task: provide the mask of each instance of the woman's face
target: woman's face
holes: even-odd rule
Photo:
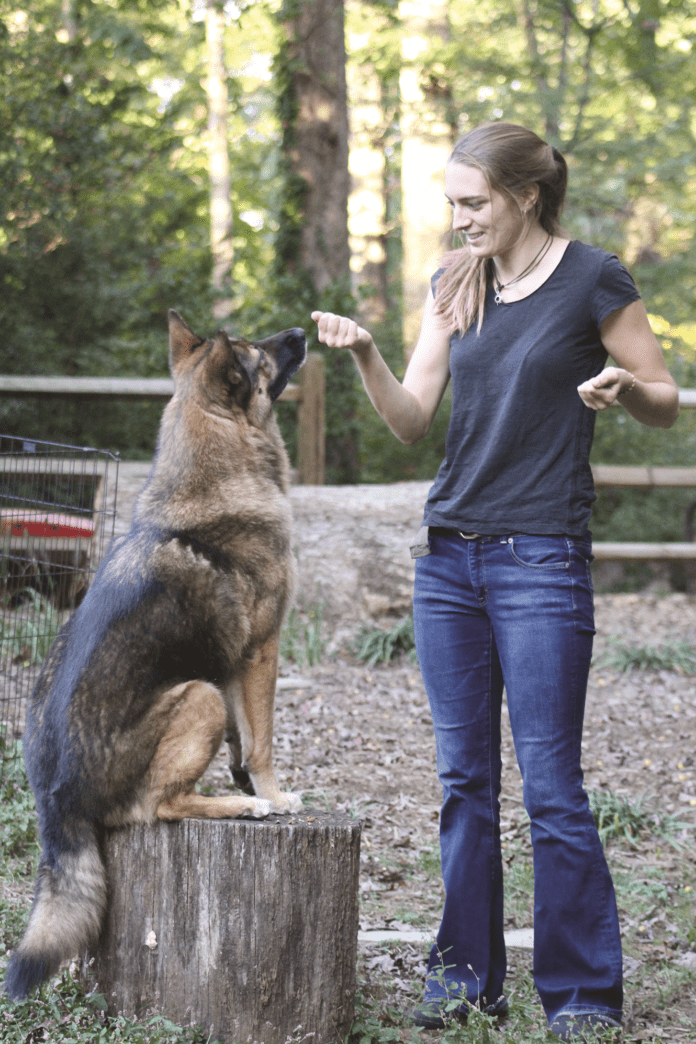
[[[449,162],[445,171],[445,193],[453,211],[452,228],[466,235],[466,244],[474,257],[502,257],[520,241],[525,224],[521,205],[489,187],[487,180],[480,169],[455,162]]]

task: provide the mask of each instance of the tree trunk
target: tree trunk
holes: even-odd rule
[[[211,246],[213,261],[213,287],[219,291],[228,290],[228,299],[221,297],[213,308],[214,315],[218,318],[224,318],[230,314],[232,303],[229,297],[229,288],[233,259],[231,190],[230,169],[227,136],[228,102],[224,48],[224,34],[225,22],[223,9],[217,0],[208,0],[206,14],[207,77],[205,82],[208,105],[208,145],[209,167]]]
[[[291,199],[286,199],[284,219],[296,229],[297,238],[290,236],[282,248],[284,265],[292,272],[303,270],[310,274],[315,290],[320,292],[337,279],[348,277],[350,272],[347,214],[349,185],[348,164],[348,124],[345,69],[344,0],[285,0],[278,16],[287,36],[281,55],[283,86],[281,105],[284,156],[292,175]]]
[[[344,1038],[352,1021],[358,922],[359,823],[346,815],[306,811],[295,815],[264,820],[185,820],[177,824],[140,825],[109,833],[105,845],[110,895],[107,922],[87,972],[105,996],[110,1010],[140,1016],[155,1010],[182,1025],[201,1025],[213,1038],[228,1044],[247,1040],[283,1044],[298,1028],[313,1035],[311,1044],[332,1044]]]

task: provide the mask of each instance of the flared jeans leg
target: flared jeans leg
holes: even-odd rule
[[[495,1002],[502,992],[507,969],[503,929],[503,897],[499,815],[501,767],[500,724],[503,683],[501,668],[490,619],[468,580],[468,571],[459,559],[469,547],[460,539],[431,536],[431,555],[417,560],[414,600],[414,623],[419,664],[429,697],[435,732],[438,774],[444,791],[440,822],[440,846],[446,897],[441,927],[430,956],[426,1000],[458,996],[483,1006]]]
[[[431,704],[437,747],[438,771],[443,787],[441,849],[446,898],[442,924],[430,960],[431,973],[444,966],[444,973],[428,979],[427,995],[432,998],[464,989],[470,1002],[493,1003],[502,991],[506,967],[503,933],[503,901],[499,819],[501,699],[504,684],[533,842],[535,882],[535,982],[550,1022],[559,1011],[596,1011],[620,1018],[622,1002],[620,937],[613,886],[583,786],[580,756],[585,695],[594,631],[588,543],[561,537],[503,536],[470,541],[439,531],[431,537],[431,555],[417,560],[414,612],[418,657]]]

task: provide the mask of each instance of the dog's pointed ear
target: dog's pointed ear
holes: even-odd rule
[[[181,361],[190,355],[193,350],[205,343],[205,338],[201,338],[195,333],[175,310],[171,309],[168,313],[170,366],[173,372]]]
[[[210,366],[216,370],[219,378],[227,380],[230,384],[235,385],[242,383],[246,377],[238,354],[234,349],[229,337],[225,331],[219,330],[215,336],[210,357]]]
[[[243,352],[238,351],[226,332],[221,329],[215,336],[207,362],[207,372],[211,382],[209,389],[215,386],[227,402],[231,396],[240,406],[245,406],[251,393],[252,381],[248,366],[248,361]]]

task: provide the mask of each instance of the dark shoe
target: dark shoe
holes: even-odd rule
[[[408,1014],[408,1023],[427,1029],[445,1029],[453,1020],[462,1024],[466,1023],[471,1006],[466,1003],[450,1011],[444,1011],[441,998],[428,1001],[424,1000],[421,1005],[411,1010]],[[504,994],[493,1004],[485,1006],[482,1010],[487,1015],[498,1018],[502,1018],[508,1014],[508,1003]]]
[[[590,1039],[595,1040],[597,1035],[605,1035],[600,1038],[609,1041],[619,1040],[621,1033],[621,1024],[610,1015],[600,1012],[569,1012],[560,1012],[550,1025],[549,1030],[561,1040],[582,1042]]]

